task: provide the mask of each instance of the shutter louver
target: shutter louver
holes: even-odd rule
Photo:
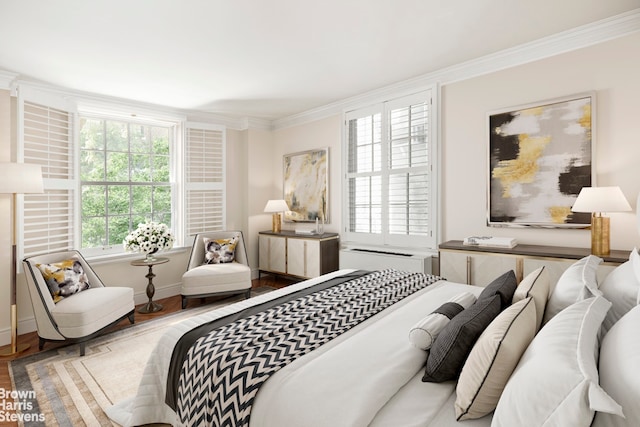
[[[75,192],[73,150],[71,137],[72,117],[68,112],[24,101],[24,126],[23,158],[25,163],[39,164],[42,168],[45,193],[24,195],[23,243],[23,256],[55,251],[73,249],[74,245],[74,208]]]
[[[224,189],[224,134],[223,130],[187,127],[186,148],[186,235],[191,236],[201,232],[206,232],[224,230],[224,200],[225,196]]]

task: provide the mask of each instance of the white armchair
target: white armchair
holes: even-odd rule
[[[182,309],[186,308],[188,298],[203,298],[216,295],[244,294],[246,298],[250,298],[251,286],[251,272],[242,233],[238,231],[219,231],[197,234],[195,237],[187,269],[182,278],[181,290],[182,302]],[[217,263],[206,263],[207,251],[205,247],[205,239],[216,240],[237,238],[233,262]]]
[[[39,339],[39,349],[42,350],[46,341],[79,343],[81,356],[85,355],[85,342],[102,333],[105,329],[127,317],[132,324],[134,323],[134,296],[133,289],[128,287],[106,287],[79,252],[72,250],[28,257],[23,260],[24,270],[35,317]],[[82,279],[78,281],[89,288],[72,294],[64,289],[66,285],[61,286],[57,292],[65,298],[56,297],[56,303],[50,287],[57,284],[47,283],[39,266],[55,265],[68,260],[74,260],[74,269],[56,271],[56,279],[64,280],[70,275],[79,274]]]

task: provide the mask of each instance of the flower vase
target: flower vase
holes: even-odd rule
[[[152,262],[156,260],[155,256],[154,256],[158,251],[157,247],[156,249],[146,253],[145,262]]]

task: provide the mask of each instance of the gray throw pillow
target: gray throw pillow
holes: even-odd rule
[[[478,300],[491,297],[495,295],[500,295],[501,299],[501,308],[504,309],[511,305],[514,293],[517,287],[517,282],[514,271],[510,270],[495,279],[489,284],[485,288],[479,296]]]
[[[422,382],[440,382],[457,379],[465,362],[475,343],[484,330],[501,311],[501,298],[499,294],[479,300],[453,318],[440,333],[434,342],[428,355],[424,374]]]

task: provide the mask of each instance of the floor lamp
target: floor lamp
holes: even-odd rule
[[[39,193],[43,193],[43,182],[41,168],[39,165],[20,163],[14,163],[0,162],[0,194],[12,194],[12,244],[10,314],[11,318],[11,344],[0,349],[0,357],[15,355],[29,349],[29,344],[18,345],[17,340],[17,297],[16,293],[17,261],[17,249],[16,245],[17,225],[17,194]]]

